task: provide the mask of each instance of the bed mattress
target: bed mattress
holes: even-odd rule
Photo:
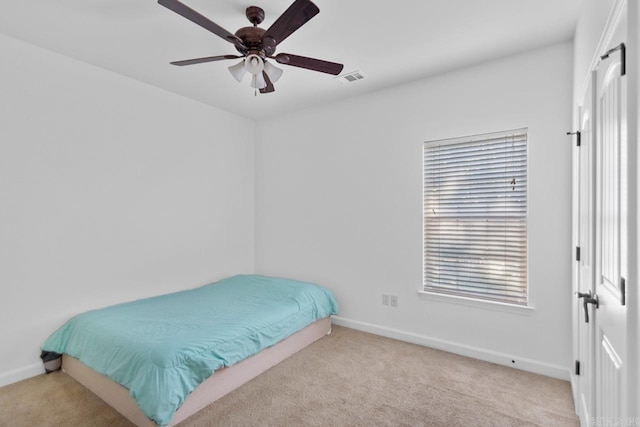
[[[144,414],[159,425],[166,425],[193,390],[216,371],[235,364],[279,342],[317,320],[337,313],[337,304],[331,292],[315,284],[291,280],[251,275],[239,275],[195,289],[118,305],[81,314],[73,318],[51,336],[44,344],[43,351],[73,356],[91,368],[127,388]]]

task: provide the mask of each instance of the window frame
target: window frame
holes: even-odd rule
[[[507,311],[522,314],[527,314],[534,308],[531,303],[531,293],[529,277],[529,225],[530,199],[529,184],[531,176],[529,151],[530,133],[528,127],[445,139],[424,141],[422,153],[423,177],[423,273],[422,286],[418,292],[422,298],[431,300],[456,303],[471,306],[487,307],[503,311]],[[512,298],[503,298],[485,295],[475,295],[459,291],[446,290],[444,286],[440,289],[436,286],[427,283],[427,216],[425,211],[427,202],[427,182],[426,175],[427,165],[426,161],[427,147],[434,144],[449,145],[458,143],[470,146],[475,143],[480,143],[497,138],[507,139],[516,135],[522,135],[524,140],[524,170],[526,181],[524,188],[524,241],[519,240],[525,249],[524,261],[524,287],[525,297],[524,301],[517,301]],[[477,277],[481,277],[483,272],[479,272]]]

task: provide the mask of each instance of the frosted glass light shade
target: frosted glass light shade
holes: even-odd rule
[[[266,61],[264,61],[264,70],[267,74],[268,75],[270,80],[274,83],[278,81],[282,75],[283,74],[283,70]]]
[[[264,78],[261,73],[257,74],[252,77],[251,87],[258,89],[266,88],[267,84]]]
[[[241,82],[243,78],[247,71],[245,67],[245,60],[241,60],[238,64],[228,67],[229,70],[233,77],[239,82]]]

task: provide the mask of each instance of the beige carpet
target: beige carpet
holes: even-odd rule
[[[333,333],[285,361],[181,423],[180,427],[211,426],[536,426],[577,426],[569,383],[562,381],[393,340],[334,325]],[[129,422],[94,395],[65,374],[58,372],[33,378],[0,389],[0,426],[132,426]]]

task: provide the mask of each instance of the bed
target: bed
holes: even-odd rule
[[[47,371],[57,369],[60,362],[63,370],[100,397],[135,424],[141,426],[174,425],[276,364],[330,332],[331,326],[330,316],[337,313],[338,307],[332,292],[315,284],[285,279],[251,275],[239,275],[198,288],[167,295],[125,303],[75,316],[48,338],[42,348],[42,356]]]

